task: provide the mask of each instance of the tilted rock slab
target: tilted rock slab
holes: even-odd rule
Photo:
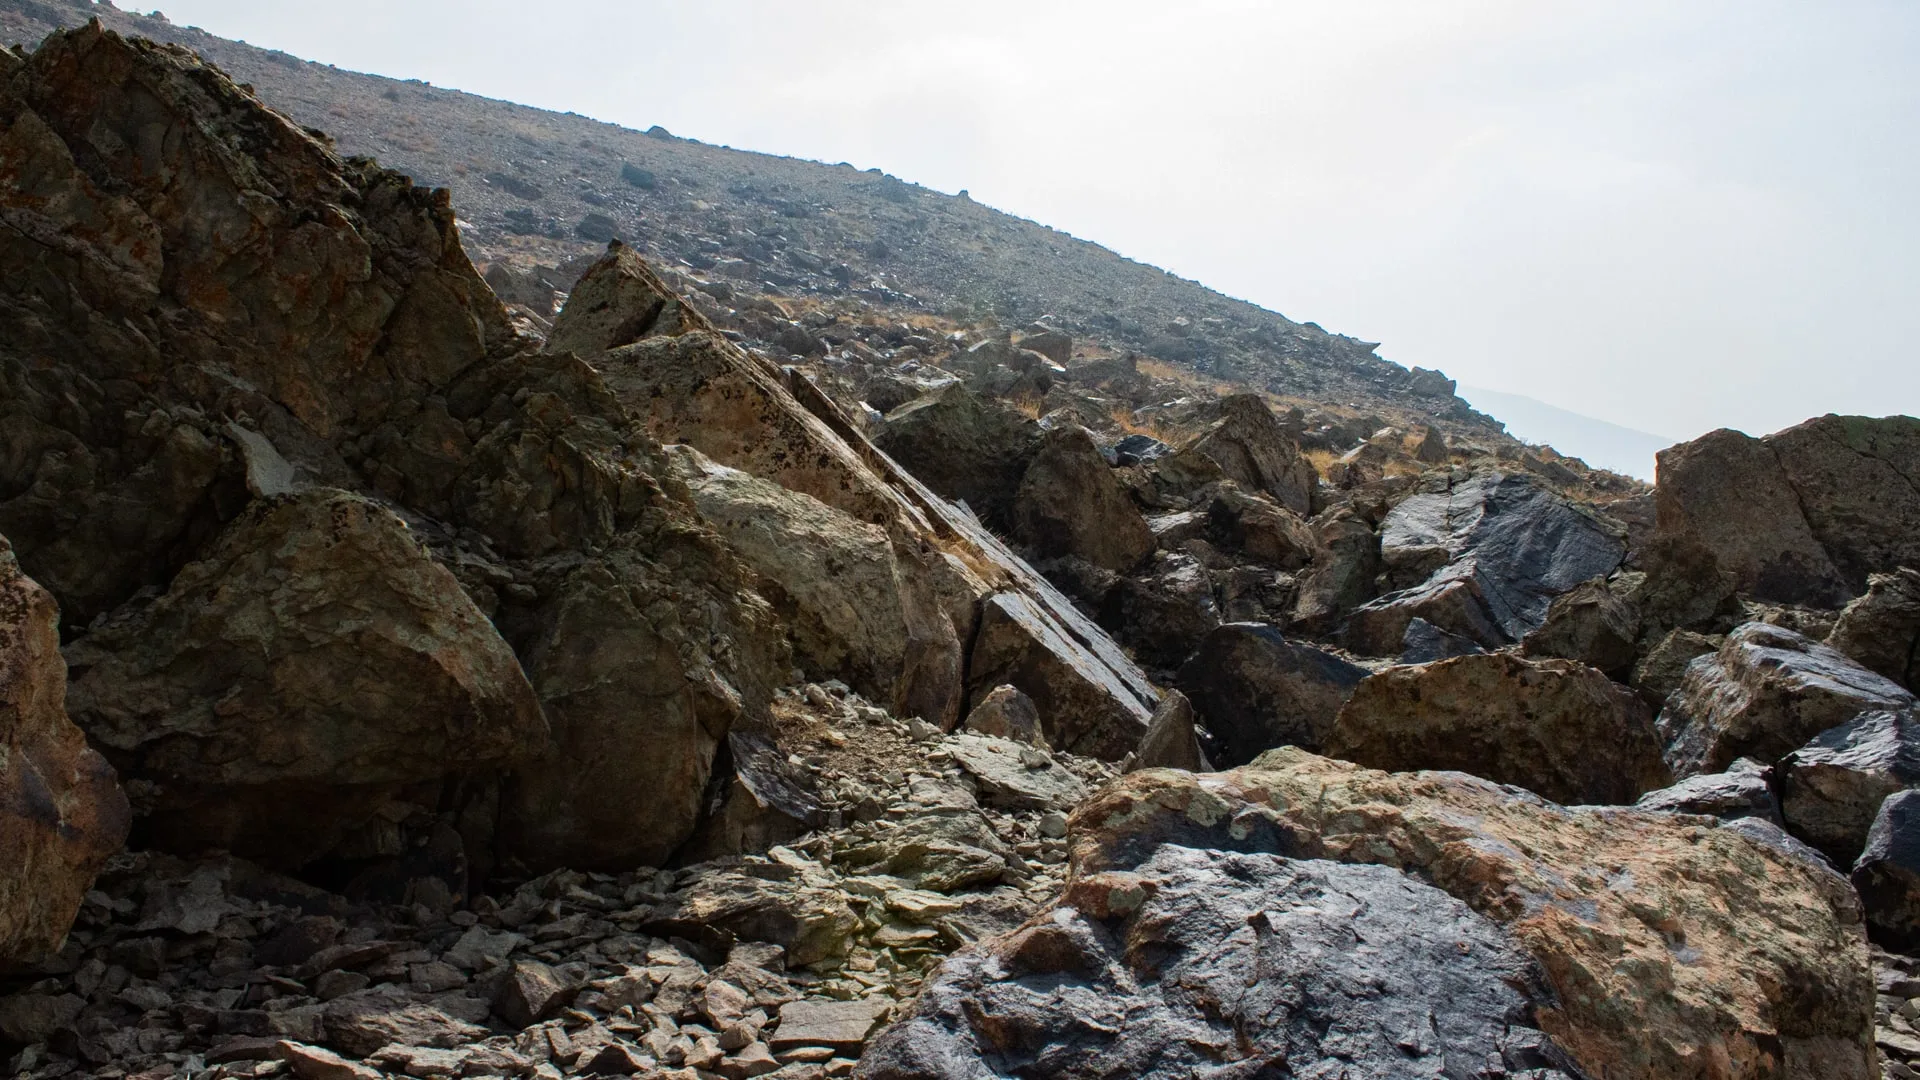
[[[59,949],[97,872],[126,839],[130,818],[127,802],[108,763],[92,749],[66,714],[67,668],[60,658],[56,603],[48,593],[20,571],[9,543],[0,537],[0,868],[0,965],[36,961]]]
[[[1818,862],[1701,819],[1620,810],[1566,809],[1519,790],[1455,773],[1388,774],[1286,748],[1232,772],[1199,775],[1164,769],[1131,774],[1095,795],[1072,818],[1072,875],[1062,901],[1011,935],[949,959],[894,1038],[912,1042],[915,1024],[933,1024],[947,1034],[968,1077],[978,1056],[1007,1043],[1028,1059],[1060,1046],[1063,1063],[1075,1060],[1077,1039],[1127,1046],[1131,1030],[1105,1021],[1094,1000],[1080,1010],[1086,1021],[1061,1030],[973,1027],[993,1003],[986,990],[955,1003],[947,988],[1003,987],[1023,974],[993,959],[1030,957],[1028,969],[1071,973],[1092,951],[1077,930],[1120,947],[1178,962],[1126,919],[1164,889],[1153,861],[1181,848],[1394,868],[1447,894],[1509,934],[1543,974],[1547,993],[1535,999],[1534,1021],[1585,1075],[1631,1080],[1817,1077],[1853,1080],[1878,1074],[1872,1038],[1875,995],[1857,901],[1843,879]],[[1245,1041],[1218,1039],[1219,1027],[1202,1027],[1200,1045],[1226,1046],[1219,1064],[1246,1057]],[[1247,964],[1238,993],[1260,985],[1258,968]],[[1064,1068],[1030,1075],[1103,1075]]]

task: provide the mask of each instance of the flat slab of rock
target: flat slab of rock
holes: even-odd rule
[[[1753,622],[1736,628],[1716,652],[1693,659],[1657,721],[1666,745],[1665,758],[1677,777],[1720,771],[1742,755],[1773,763],[1819,734],[1870,710],[1904,709],[1915,701],[1906,689],[1866,669],[1835,650],[1785,628]]]
[[[1008,740],[961,732],[949,744],[955,761],[976,781],[983,801],[990,805],[1019,810],[1067,809],[1076,805],[1088,794],[1085,784],[1069,770],[1055,762],[1046,752]]]
[[[1780,807],[1769,782],[1772,770],[1751,758],[1737,759],[1724,773],[1697,774],[1668,787],[1645,793],[1633,806],[1638,810],[1706,815],[1730,820],[1748,817],[1761,818],[1777,825],[1781,823]]]
[[[887,1000],[864,999],[849,1001],[828,1001],[809,999],[787,1003],[780,1008],[777,1026],[766,1040],[769,1047],[775,1054],[802,1047],[826,1047],[842,1053],[857,1054],[878,1021],[893,1003]]]

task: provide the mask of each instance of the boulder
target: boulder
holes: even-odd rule
[[[1895,792],[1920,784],[1920,715],[1911,709],[1899,712],[1883,711],[1866,712],[1822,734],[1781,760],[1775,768],[1782,814],[1788,831],[1823,852],[1839,866],[1850,866],[1859,856],[1882,800]]]
[[[1540,967],[1551,995],[1536,1007],[1534,1021],[1584,1075],[1635,1080],[1682,1076],[1867,1078],[1877,1070],[1872,1043],[1875,992],[1856,899],[1844,880],[1819,863],[1702,820],[1623,810],[1572,810],[1459,773],[1389,774],[1285,748],[1233,772],[1199,775],[1159,769],[1132,774],[1098,792],[1072,819],[1071,879],[1062,906],[1098,919],[1150,895],[1142,865],[1170,846],[1392,867],[1436,888],[1499,925]],[[1392,949],[1391,934],[1370,943]],[[947,985],[944,971],[930,985]]]
[[[1041,433],[1031,421],[956,384],[930,394],[891,412],[873,444],[943,498],[965,501],[982,520],[999,526],[1009,523],[1016,494],[1039,446]]]
[[[1039,713],[1047,745],[1073,753],[1117,761],[1137,745],[1151,718],[1151,707],[1098,655],[1067,633],[1026,593],[1008,591],[994,595],[983,604],[979,629],[973,643],[968,675],[970,699],[977,702],[1003,684],[1019,686],[1031,697]]]
[[[679,300],[632,248],[611,237],[590,238],[609,242],[602,264],[612,262],[613,268],[598,264],[575,283],[547,338],[546,348],[552,352],[572,352],[587,358],[657,335],[673,335],[696,330],[713,330],[705,318]]]
[[[1802,506],[1811,532],[1829,555],[1850,597],[1865,590],[1872,574],[1920,564],[1920,418],[1904,415],[1874,418],[1828,414],[1774,434],[1764,439],[1778,458]]]
[[[1671,693],[1678,689],[1692,660],[1700,656],[1716,652],[1724,642],[1724,637],[1715,637],[1684,630],[1673,630],[1661,638],[1637,662],[1630,677],[1630,683],[1654,703],[1663,703]]]
[[[1254,623],[1229,623],[1214,630],[1180,671],[1177,682],[1217,741],[1222,764],[1245,764],[1263,751],[1287,744],[1316,749],[1323,744],[1343,706],[1369,672],[1307,642],[1291,641],[1271,626]]]
[[[1430,664],[1390,668],[1366,678],[1355,689],[1322,743],[1328,755],[1387,770],[1452,769],[1525,788],[1560,803],[1625,804],[1670,782],[1649,711],[1637,697],[1591,668],[1566,660],[1528,660],[1506,654],[1459,657]]]
[[[357,494],[317,487],[297,494],[257,499],[153,602],[129,606],[68,646],[71,713],[126,774],[160,787],[144,827],[161,847],[178,850],[224,849],[279,865],[299,866],[328,852],[402,786],[531,758],[549,733],[539,703],[515,656],[449,571],[426,555],[400,518]]]
[[[94,751],[66,713],[67,669],[59,653],[58,610],[52,596],[19,570],[11,545],[0,536],[0,864],[9,868],[0,878],[0,967],[40,961],[60,948],[98,871],[127,838],[130,809],[112,768]]]
[[[1023,335],[1016,343],[1020,349],[1037,353],[1060,365],[1065,365],[1071,359],[1073,340],[1070,335],[1060,330],[1042,327]]]
[[[1751,758],[1739,758],[1724,772],[1691,776],[1669,787],[1646,793],[1633,805],[1638,810],[1705,815],[1730,820],[1753,817],[1778,825],[1781,820],[1780,805],[1771,787],[1772,769]]]
[[[1669,698],[1658,719],[1668,764],[1678,777],[1723,770],[1737,757],[1750,756],[1765,762],[1775,762],[1820,733],[1840,725],[1864,711],[1907,708],[1915,700],[1904,688],[1859,666],[1836,651],[1785,628],[1751,622],[1735,629],[1716,652],[1698,657],[1688,665],[1680,686]]]
[[[1404,664],[1423,664],[1459,656],[1480,654],[1486,652],[1478,643],[1468,638],[1448,632],[1416,616],[1409,621],[1402,639],[1399,663]]]
[[[1869,830],[1862,853],[1852,868],[1851,879],[1863,906],[1870,936],[1885,947],[1907,953],[1920,946],[1920,791],[1908,789],[1889,796],[1880,804]]]
[[[1155,547],[1155,539],[1138,509],[1099,453],[1090,435],[1078,426],[1066,425],[1045,433],[1014,495],[1011,511],[1012,534],[1041,557],[1077,556],[1100,568],[1123,573],[1136,567]]]
[[[1409,451],[1415,459],[1424,464],[1443,464],[1448,460],[1451,452],[1443,433],[1437,428],[1430,425],[1424,425],[1413,440]]]
[[[967,715],[962,726],[969,732],[1027,743],[1045,743],[1039,714],[1033,700],[1013,686],[1003,684],[987,694]]]
[[[1267,497],[1250,494],[1230,480],[1213,486],[1205,503],[1207,518],[1206,538],[1221,551],[1238,554],[1253,562],[1290,572],[1304,569],[1314,561],[1319,549],[1315,533],[1296,513],[1277,504]]]
[[[1482,649],[1500,647],[1507,636],[1489,616],[1482,582],[1470,563],[1446,567],[1424,584],[1370,601],[1353,611],[1340,631],[1340,640],[1350,651],[1365,656],[1396,656],[1406,651],[1409,634],[1420,637],[1413,624],[1424,623],[1453,639]]]
[[[1212,771],[1199,742],[1194,709],[1189,699],[1178,690],[1167,690],[1138,749],[1129,761],[1126,772],[1149,768],[1172,768],[1198,772]]]
[[[1005,809],[1042,811],[1070,809],[1084,799],[1088,790],[1079,778],[1045,752],[1009,740],[969,733],[956,734],[947,746],[955,762],[971,777],[984,804]]]
[[[1566,1054],[1536,1026],[1536,1014],[1554,1003],[1535,962],[1498,925],[1442,891],[1389,868],[1166,845],[1115,881],[1077,882],[1064,905],[946,962],[906,1016],[871,1043],[853,1075],[870,1080],[941,1080],[965,1076],[1445,1076],[1461,1061],[1543,1080],[1572,1080]]]
[[[1200,561],[1187,553],[1159,552],[1145,568],[1119,581],[1119,609],[1117,621],[1102,612],[1102,624],[1109,626],[1146,663],[1161,668],[1175,668],[1193,654],[1204,637],[1222,622],[1211,576]]]
[[[1291,623],[1310,633],[1330,633],[1349,613],[1375,595],[1374,582],[1380,570],[1379,538],[1373,527],[1349,507],[1342,506],[1328,511],[1312,522],[1319,550],[1310,569],[1301,579]]]
[[[1891,573],[1871,575],[1867,592],[1849,603],[1825,642],[1865,667],[1912,690],[1920,681],[1920,571],[1905,566]]]
[[[1195,486],[1220,477],[1233,481],[1248,491],[1264,493],[1281,506],[1304,518],[1312,513],[1317,474],[1261,396],[1247,393],[1226,396],[1219,401],[1219,417],[1181,446],[1174,454],[1154,465],[1164,476],[1185,478]]]
[[[1595,579],[1553,599],[1541,626],[1527,635],[1522,644],[1528,657],[1554,657],[1573,660],[1599,670],[1616,680],[1625,681],[1636,661],[1640,622],[1637,612],[1610,590],[1606,581]]]

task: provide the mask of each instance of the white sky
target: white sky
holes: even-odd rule
[[[1766,433],[1822,412],[1920,413],[1920,26],[1914,0],[1610,0],[1387,0],[977,3],[562,0],[156,0],[174,21],[331,63],[751,149],[873,167],[1043,222],[1289,315],[1383,344],[1382,356],[1644,430],[1684,439],[1720,425]]]

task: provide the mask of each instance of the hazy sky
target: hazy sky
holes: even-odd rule
[[[1382,356],[1680,439],[1723,425],[1765,433],[1819,412],[1920,413],[1920,3],[1884,2],[1436,0],[937,3],[422,0],[164,0],[172,20],[336,64],[745,148],[878,168],[1054,226],[1303,320],[1382,343]]]

